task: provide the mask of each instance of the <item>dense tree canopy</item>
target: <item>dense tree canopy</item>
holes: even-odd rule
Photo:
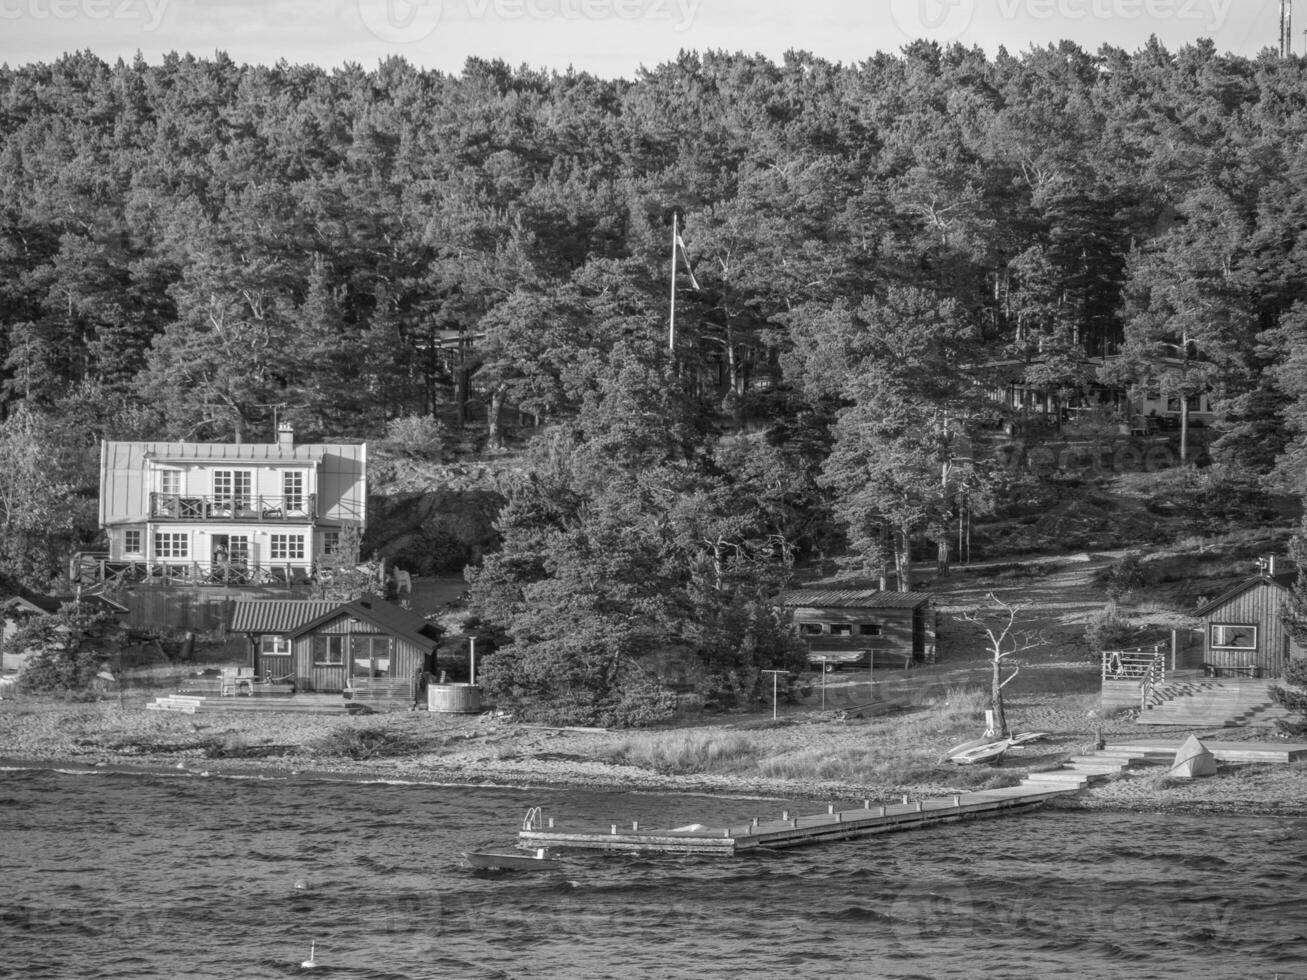
[[[1163,379],[1182,406],[1201,391],[1218,410],[1210,456],[1268,484],[1305,490],[1307,224],[1307,62],[1300,58],[1223,56],[1207,41],[1171,53],[1153,40],[1134,52],[1062,44],[1016,54],[921,42],[844,66],[793,51],[779,63],[744,54],[687,52],[628,81],[537,71],[472,58],[459,76],[419,70],[396,58],[369,69],[237,65],[225,56],[105,63],[86,52],[0,71],[0,411],[6,506],[0,569],[35,583],[57,573],[57,551],[95,532],[70,501],[87,483],[79,461],[99,437],[269,440],[275,415],[309,438],[379,437],[396,418],[432,419],[477,433],[492,449],[523,435],[548,433],[536,480],[515,492],[503,519],[506,550],[481,573],[480,596],[502,623],[526,623],[525,602],[538,611],[532,641],[560,662],[603,661],[617,677],[669,642],[694,646],[719,693],[748,697],[753,667],[721,666],[746,647],[784,658],[751,602],[791,559],[850,549],[866,569],[896,565],[906,586],[913,539],[933,542],[946,565],[950,525],[995,485],[964,442],[995,365],[1059,399],[1099,378],[1084,358],[1116,355],[1107,371],[1119,385],[1155,386],[1159,364],[1180,365]],[[601,717],[627,710],[598,688],[574,714]],[[672,271],[672,215],[677,214],[689,270]],[[42,439],[58,450],[50,467],[34,467],[30,448]],[[678,291],[673,349],[667,350],[669,285]],[[658,634],[618,619],[639,607]]]

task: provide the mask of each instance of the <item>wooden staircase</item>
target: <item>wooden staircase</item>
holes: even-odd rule
[[[1270,725],[1275,717],[1288,717],[1287,713],[1274,704],[1268,692],[1268,681],[1255,679],[1179,678],[1173,677],[1166,683],[1156,688],[1151,703],[1140,712],[1137,724],[1201,728],[1240,727],[1251,725]]]
[[[1068,788],[1082,789],[1094,782],[1103,781],[1137,763],[1150,761],[1145,751],[1124,747],[1116,749],[1099,749],[1071,757],[1055,769],[1030,773],[1023,781],[1022,786],[1060,786]]]

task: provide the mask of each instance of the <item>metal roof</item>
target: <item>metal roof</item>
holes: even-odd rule
[[[1297,577],[1297,571],[1277,573],[1275,576],[1259,575],[1240,583],[1194,610],[1194,615],[1202,617],[1210,614],[1241,594],[1258,585],[1267,585],[1288,591],[1293,587]]]
[[[870,589],[801,589],[782,593],[778,604],[789,607],[880,608],[914,608],[932,600],[932,594],[920,592],[893,592]]]
[[[346,617],[359,619],[378,627],[384,632],[407,639],[415,645],[430,650],[438,645],[440,630],[418,614],[376,597],[369,597],[342,604],[332,604],[328,611],[288,632],[291,637],[298,637],[338,618]]]
[[[102,441],[101,452],[99,517],[101,526],[143,522],[149,512],[150,470],[156,464],[200,467],[226,463],[257,467],[315,467],[318,517],[328,524],[364,522],[366,503],[366,443],[328,443],[324,444],[137,442]]]
[[[338,608],[340,602],[324,600],[295,600],[264,599],[260,600],[236,600],[234,604],[231,624],[229,628],[230,632],[261,634],[285,634]]]

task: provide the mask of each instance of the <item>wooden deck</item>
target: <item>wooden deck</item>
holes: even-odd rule
[[[959,794],[943,798],[878,805],[866,800],[860,808],[838,810],[831,804],[826,811],[813,814],[783,812],[779,817],[755,818],[746,824],[671,829],[643,828],[636,824],[627,829],[614,824],[607,828],[555,827],[552,817],[526,821],[518,837],[519,848],[564,847],[641,852],[658,852],[728,856],[755,849],[777,849],[919,828],[931,825],[1001,816],[1034,809],[1052,797],[1079,792],[1082,786],[1046,783]]]
[[[1225,762],[1289,764],[1307,759],[1307,743],[1273,742],[1228,742],[1201,738],[1202,744],[1220,761]],[[1142,758],[1148,761],[1171,761],[1184,738],[1154,738],[1107,742],[1105,749],[1110,752],[1127,752],[1142,753]]]

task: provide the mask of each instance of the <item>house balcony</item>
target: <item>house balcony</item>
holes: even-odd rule
[[[152,492],[150,496],[149,519],[154,521],[201,522],[229,521],[234,522],[275,522],[285,524],[317,524],[316,494],[264,496],[260,495],[211,495],[175,494]]]
[[[70,565],[70,578],[76,587],[103,587],[109,590],[142,586],[202,585],[207,586],[279,586],[293,588],[306,586],[313,581],[313,570],[308,562],[267,561],[257,562],[241,558],[207,561],[181,559],[131,560],[110,560],[106,553],[83,552],[75,555]]]

